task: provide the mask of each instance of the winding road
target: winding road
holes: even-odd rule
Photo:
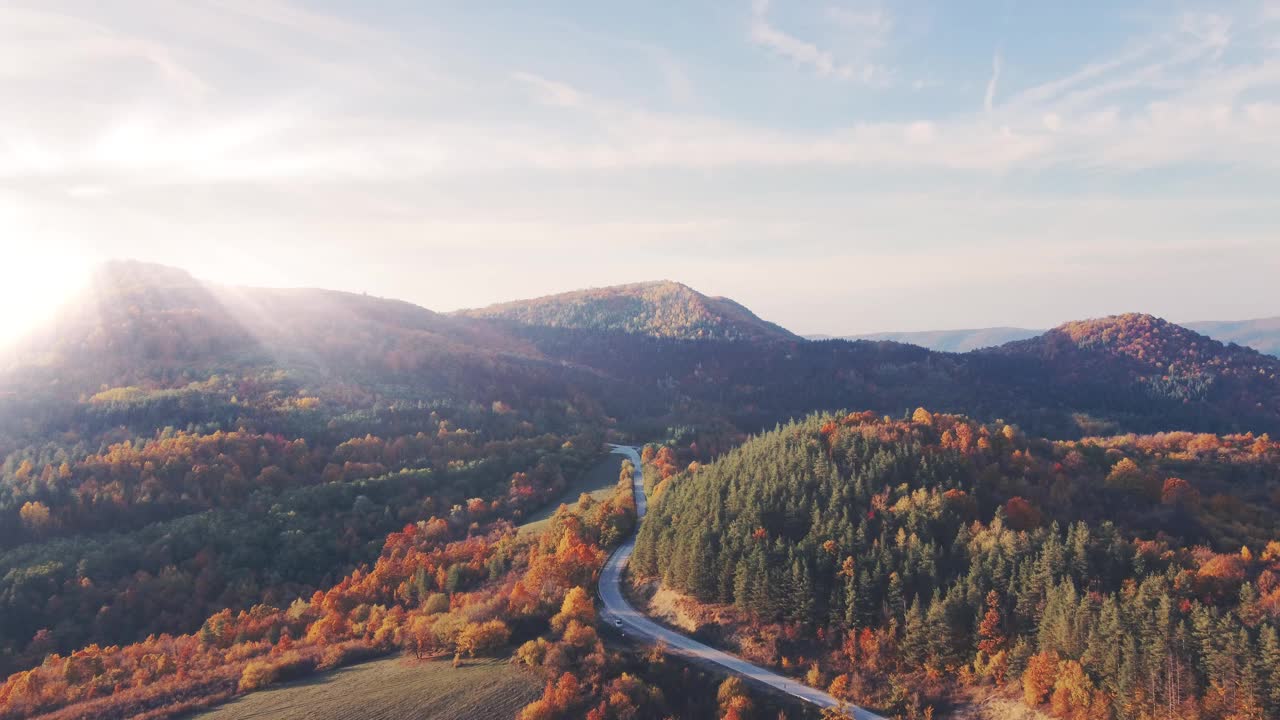
[[[696,661],[713,663],[743,677],[772,687],[799,699],[823,708],[841,707],[853,720],[885,720],[884,718],[861,708],[843,703],[829,694],[750,663],[738,657],[703,644],[655,623],[628,603],[621,591],[621,577],[634,548],[636,538],[635,533],[615,550],[602,571],[599,582],[599,593],[603,606],[601,615],[613,625],[619,620],[626,631],[649,643],[663,642],[670,653],[686,657]],[[636,447],[611,445],[612,453],[628,457],[634,466],[633,487],[639,521],[644,519],[647,508],[647,499],[644,491],[640,457]]]

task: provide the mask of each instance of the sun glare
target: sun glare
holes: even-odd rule
[[[0,267],[5,268],[4,282],[0,282],[0,347],[11,344],[54,314],[58,308],[82,286],[89,271],[88,263],[71,253],[59,253],[55,250],[14,244],[0,247]],[[6,232],[0,227],[0,235],[13,238],[21,235],[16,232]]]

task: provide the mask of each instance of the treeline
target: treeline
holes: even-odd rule
[[[279,492],[297,486],[370,477],[405,468],[428,469],[482,458],[501,449],[503,442],[485,438],[533,436],[532,425],[513,428],[502,434],[464,428],[432,411],[417,424],[434,430],[386,438],[370,435],[350,438],[330,447],[310,447],[306,439],[243,431],[203,434],[166,430],[149,439],[127,440],[93,453],[52,443],[11,454],[0,467],[0,546],[108,529],[121,530],[209,509],[241,506],[254,492]]]
[[[1280,432],[1280,360],[1243,348],[1229,347],[1149,316],[1126,316],[1088,323],[1090,334],[1064,329],[1002,348],[963,354],[940,353],[892,342],[844,341],[765,343],[681,339],[547,327],[515,328],[548,356],[564,358],[655,389],[645,407],[656,404],[679,422],[701,422],[708,414],[726,417],[749,432],[815,411],[857,406],[895,415],[921,405],[985,419],[1005,418],[1037,436],[1068,438],[1130,431],[1151,432],[1173,429],[1212,433]]]
[[[1274,638],[1280,617],[1279,445],[1265,437],[1172,434],[1064,442],[1028,439],[1016,428],[918,411],[910,421],[890,421],[871,415],[815,416],[759,437],[714,463],[670,478],[642,528],[633,561],[634,571],[711,603],[732,604],[743,620],[733,639],[741,651],[763,662],[808,666],[810,680],[853,702],[904,712],[946,702],[944,676],[953,673],[973,684],[1022,682],[1031,705],[1045,703],[1060,717],[1135,719],[1159,717],[1264,718],[1280,713],[1280,672]]]

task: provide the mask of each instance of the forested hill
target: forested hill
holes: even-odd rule
[[[1096,401],[1099,406],[1113,405],[1119,414],[1123,404],[1140,405],[1142,397],[1163,406],[1164,424],[1138,429],[1213,428],[1205,422],[1215,419],[1229,423],[1233,415],[1239,429],[1274,430],[1274,419],[1280,412],[1280,359],[1246,348],[1222,343],[1151,315],[1129,314],[1065,324],[1037,337],[981,352],[976,356],[1013,358],[1024,364],[1029,358],[1034,369],[1026,379],[1038,388],[1045,405]]]
[[[1006,418],[1040,434],[1063,437],[1110,432],[1167,430],[1280,432],[1280,360],[1218,343],[1150,316],[1122,316],[1062,326],[1043,336],[985,351],[951,355],[891,342],[803,341],[758,319],[732,301],[708,298],[675,283],[654,283],[574,293],[474,312],[507,319],[440,314],[399,301],[321,290],[282,290],[225,287],[198,281],[183,271],[138,262],[107,265],[80,299],[0,365],[0,451],[12,450],[14,436],[30,441],[88,418],[100,429],[121,421],[141,434],[173,424],[172,408],[185,407],[183,419],[232,430],[244,418],[262,429],[297,434],[297,425],[373,403],[409,401],[520,405],[552,422],[604,416],[646,433],[673,427],[728,426],[747,433],[819,409],[861,406],[897,416],[909,408],[924,405],[987,419]]]
[[[885,332],[848,336],[837,338],[827,335],[806,335],[811,340],[831,339],[889,341],[911,344],[942,352],[962,352],[999,346],[1010,342],[1032,338],[1044,334],[1044,330],[1007,327],[927,331]],[[1268,355],[1280,357],[1280,316],[1236,321],[1206,321],[1177,323],[1183,327],[1224,343],[1233,343],[1251,348]]]
[[[505,303],[461,313],[470,317],[494,318],[523,325],[611,332],[633,333],[668,338],[768,341],[776,340],[797,341],[799,337],[775,324],[762,320],[744,306],[727,298],[706,296],[682,284],[668,281],[658,281],[576,291],[528,300]]]
[[[635,572],[708,602],[732,604],[742,620],[719,631],[743,648],[772,649],[775,657],[823,658],[811,676],[831,683],[831,692],[858,704],[889,708],[892,688],[917,687],[927,694],[941,675],[979,686],[1020,682],[1031,705],[1049,701],[1057,717],[1164,717],[1249,718],[1280,717],[1280,443],[1250,435],[1219,436],[1178,433],[1054,442],[1027,437],[1016,427],[918,411],[910,421],[890,422],[871,414],[814,416],[753,439],[720,460],[665,479],[641,529],[633,561]]]
[[[537,356],[529,345],[497,330],[395,300],[317,289],[272,289],[226,286],[199,281],[180,269],[130,261],[106,263],[52,321],[9,352],[6,364],[10,369],[56,368],[62,384],[81,377],[92,384],[116,381],[122,376],[162,380],[176,372],[191,372],[209,368],[295,365],[321,372],[357,369],[391,373],[421,368],[442,353]]]

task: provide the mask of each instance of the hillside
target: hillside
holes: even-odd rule
[[[1045,407],[1079,406],[1118,420],[1124,426],[1142,430],[1177,428],[1200,430],[1248,430],[1274,431],[1275,418],[1280,414],[1280,359],[1238,346],[1229,346],[1151,315],[1129,314],[1066,324],[1037,337],[978,352],[975,357],[992,360],[997,371],[1011,373],[1010,380],[1027,388]],[[1002,367],[1001,359],[1013,363]]]
[[[799,337],[774,324],[762,320],[745,307],[727,298],[706,296],[682,284],[668,281],[658,281],[576,291],[528,300],[504,303],[461,313],[468,317],[491,318],[522,325],[610,332],[632,333],[668,338],[767,341],[777,340],[794,341]]]
[[[204,368],[294,365],[324,373],[363,368],[392,372],[420,369],[437,361],[442,354],[537,356],[528,344],[498,331],[399,301],[318,289],[271,289],[225,286],[200,281],[180,269],[128,261],[107,263],[94,274],[86,288],[71,300],[48,326],[39,330],[8,353],[8,370],[57,369],[61,386],[74,379],[90,386],[131,377],[152,378],[178,368],[187,373]]]
[[[286,604],[375,559],[385,535],[438,511],[480,496],[502,503],[504,516],[516,522],[561,493],[567,475],[594,456],[608,424],[605,407],[612,402],[645,405],[625,384],[541,358],[531,345],[480,323],[444,316],[401,302],[326,291],[229,288],[204,283],[179,270],[135,263],[105,266],[82,296],[16,352],[0,375],[0,642],[0,672],[12,671],[52,650],[65,651],[91,643],[124,644],[153,634],[191,631],[219,608],[247,608],[267,597]]]
[[[1124,718],[1176,706],[1176,717],[1275,717],[1280,708],[1280,643],[1280,444],[1248,435],[1216,436],[1175,433],[1055,442],[1028,437],[1015,427],[918,410],[910,421],[888,422],[873,413],[813,416],[751,440],[714,463],[663,477],[633,555],[633,573],[702,602],[700,636],[720,639],[758,662],[773,664],[796,656],[819,659],[807,676],[854,703],[910,711],[911,703],[945,706],[953,700],[941,678],[959,674],[978,689],[1021,682],[1030,705],[1050,701],[1058,718],[1125,705]],[[917,688],[917,700],[890,691],[895,687]]]

